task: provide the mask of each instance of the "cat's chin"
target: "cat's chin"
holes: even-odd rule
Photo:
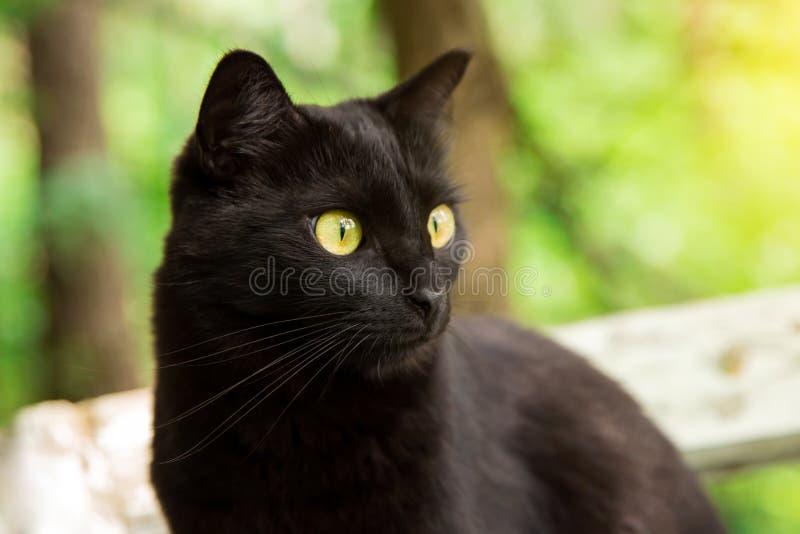
[[[369,356],[372,360],[365,373],[370,380],[385,381],[389,379],[398,378],[412,374],[428,372],[431,364],[436,354],[436,347],[437,337],[430,338],[421,338],[385,347]]]

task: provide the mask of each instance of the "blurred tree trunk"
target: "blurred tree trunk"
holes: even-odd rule
[[[132,344],[123,313],[123,276],[114,244],[86,224],[78,228],[67,251],[52,226],[44,225],[42,239],[44,247],[46,271],[45,282],[47,321],[45,336],[45,381],[43,394],[47,397],[75,399],[136,386]],[[52,175],[87,157],[97,157],[104,152],[104,137],[98,109],[98,53],[97,44],[98,4],[92,0],[72,0],[53,3],[32,20],[29,35],[31,66],[35,100],[36,123],[40,140],[42,189],[46,190]]]
[[[497,179],[497,165],[502,152],[510,141],[513,124],[506,86],[497,61],[492,52],[485,18],[479,0],[381,0],[381,7],[395,45],[399,77],[407,77],[445,51],[458,47],[471,48],[475,54],[464,80],[455,94],[454,118],[454,147],[452,165],[456,180],[464,186],[467,199],[463,209],[468,225],[469,236],[476,249],[476,258],[467,265],[466,274],[469,278],[477,267],[505,267],[506,247],[505,203]],[[456,306],[469,311],[503,311],[506,300],[497,292],[487,292],[487,284],[481,284],[479,294],[472,294],[467,283],[467,294],[456,297]]]

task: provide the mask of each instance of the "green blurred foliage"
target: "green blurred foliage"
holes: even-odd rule
[[[711,494],[732,530],[732,534],[795,534],[800,531],[800,466],[779,466],[729,477],[723,481],[710,485]]]
[[[800,274],[800,213],[795,206],[800,195],[800,105],[800,45],[795,37],[800,5],[796,0],[753,1],[749,0],[509,0],[484,3],[497,54],[507,74],[517,137],[502,164],[503,184],[511,198],[509,267],[534,266],[541,282],[536,296],[512,296],[512,308],[527,323],[556,323],[617,310],[796,282]],[[45,1],[0,3],[0,423],[21,405],[37,400],[36,377],[42,365],[37,346],[43,327],[41,250],[36,233],[43,227],[60,229],[65,244],[74,225],[91,224],[115,235],[122,248],[130,280],[127,314],[140,335],[143,382],[151,378],[149,323],[150,277],[159,260],[161,240],[169,222],[167,195],[170,163],[194,123],[204,85],[218,57],[229,48],[245,47],[264,52],[296,101],[326,104],[347,96],[375,94],[394,81],[391,47],[372,0],[241,0],[235,9],[220,0],[105,2],[102,23],[102,110],[108,145],[107,160],[62,172],[79,174],[79,179],[54,179],[43,192],[38,186],[38,151],[28,81],[24,23]],[[769,469],[716,482],[711,490],[734,531],[740,534],[800,532],[800,472],[796,467]]]
[[[518,114],[522,140],[509,159],[504,177],[515,193],[512,265],[537,265],[544,284],[552,286],[550,301],[516,298],[514,308],[524,316],[552,323],[619,309],[796,282],[800,274],[800,231],[796,200],[800,195],[800,162],[795,156],[800,148],[800,111],[795,100],[800,88],[800,47],[792,40],[800,14],[800,4],[791,1],[771,2],[672,0],[641,2],[554,0],[515,0],[487,4],[499,54],[508,72],[514,107]],[[530,153],[529,138],[545,148],[560,170],[556,193],[570,224],[548,207],[554,181]]]

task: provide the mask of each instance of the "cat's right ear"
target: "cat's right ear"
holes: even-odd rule
[[[220,180],[228,179],[250,166],[259,158],[266,158],[282,144],[302,122],[301,116],[295,108],[283,86],[268,63],[258,55],[244,50],[238,50],[226,54],[218,64],[210,80],[201,104],[195,135],[199,150],[200,165],[210,177]]]

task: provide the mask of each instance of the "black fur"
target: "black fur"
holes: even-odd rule
[[[447,177],[443,111],[470,58],[463,50],[447,53],[415,77],[378,98],[349,101],[330,108],[294,105],[266,61],[251,53],[236,50],[222,59],[204,96],[196,131],[177,160],[172,190],[173,221],[156,281],[154,321],[158,356],[152,479],[171,528],[177,533],[424,533],[712,534],[724,532],[703,492],[676,452],[621,389],[574,354],[537,335],[492,318],[449,320],[449,295],[436,293],[454,278],[458,264],[451,247],[433,249],[425,226],[430,209],[444,201],[457,211],[457,194]],[[365,229],[362,245],[350,256],[333,256],[313,239],[313,218],[333,207],[357,213]],[[399,289],[417,280],[414,293],[361,288],[344,295],[327,290],[338,272],[359,280],[376,267],[392,274]],[[252,289],[253,274],[265,268],[275,273],[294,273],[270,291]],[[465,238],[459,223],[456,241]]]

